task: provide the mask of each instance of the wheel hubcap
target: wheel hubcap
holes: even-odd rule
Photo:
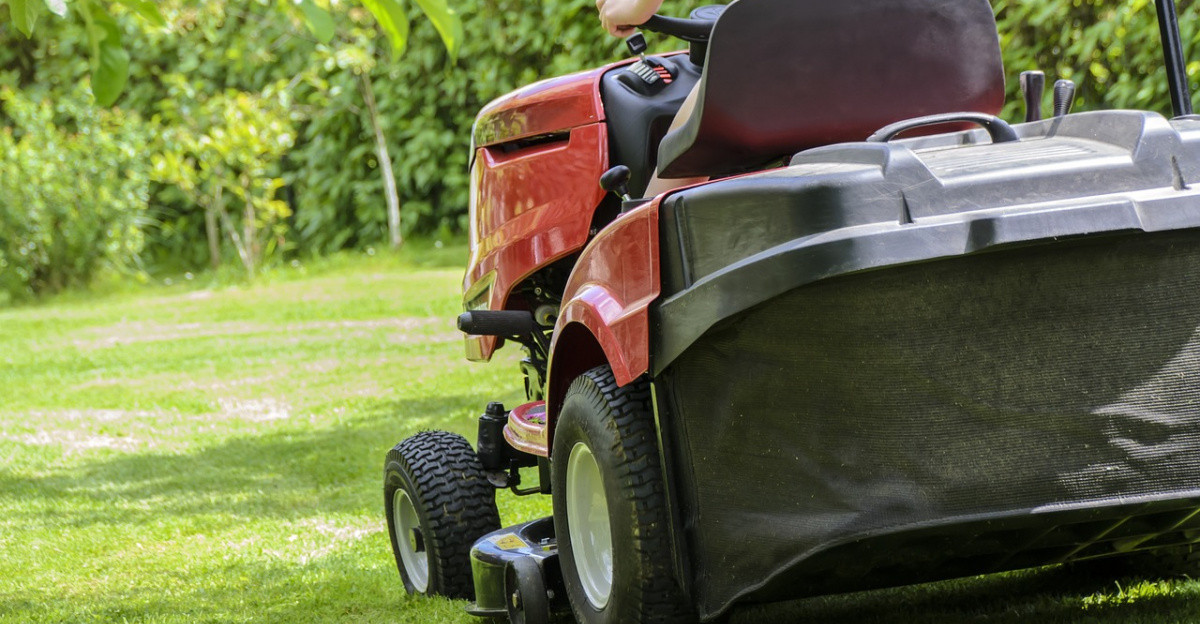
[[[408,493],[402,489],[397,489],[393,496],[393,512],[401,560],[408,577],[416,592],[423,593],[427,592],[429,575],[427,554],[420,522],[414,505]]]
[[[599,467],[593,455],[586,445],[580,442],[572,449],[568,460],[566,484],[567,514],[573,560],[582,586],[590,605],[598,611],[606,605],[611,594],[613,573],[613,562],[611,528],[605,493]]]

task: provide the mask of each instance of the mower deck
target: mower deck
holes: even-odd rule
[[[542,614],[548,616],[552,613],[565,613],[569,610],[563,588],[552,518],[547,517],[493,532],[477,540],[470,553],[476,600],[467,608],[468,613],[481,617],[508,618],[510,602],[514,600],[514,593],[523,593],[525,597],[517,597],[518,603],[512,607],[522,612],[534,605],[520,603],[529,601],[529,596],[538,593],[546,596]],[[512,572],[519,567],[526,575],[523,579]]]

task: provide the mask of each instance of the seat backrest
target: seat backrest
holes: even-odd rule
[[[1004,75],[995,20],[988,0],[735,0],[722,14],[714,28],[695,108],[684,124],[664,137],[659,149],[659,175],[670,178],[731,174],[815,146],[866,139],[874,131],[895,121],[939,113],[969,111],[997,113],[1004,102]]]

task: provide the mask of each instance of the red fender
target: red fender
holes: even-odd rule
[[[551,345],[547,389],[547,443],[552,439],[554,422],[568,386],[579,375],[593,367],[606,363],[610,365],[618,384],[624,386],[649,370],[649,306],[660,294],[658,219],[660,202],[655,201],[623,215],[597,235],[582,253],[568,281]]]

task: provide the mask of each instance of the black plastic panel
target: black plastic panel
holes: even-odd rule
[[[475,616],[507,619],[506,604],[509,598],[505,590],[505,575],[507,566],[517,558],[532,558],[543,574],[547,589],[553,591],[556,597],[550,600],[552,610],[564,616],[570,608],[565,602],[566,594],[562,582],[552,518],[548,517],[501,529],[484,536],[475,542],[470,553],[475,596],[475,600],[466,610]]]
[[[702,614],[712,617],[736,600],[763,600],[956,576],[1114,554],[1200,539],[1192,513],[1200,504],[1200,249],[1200,230],[1081,239],[1033,248],[1015,248],[840,277],[799,287],[722,321],[703,335],[659,377],[671,407],[669,439],[679,441],[675,454],[697,599]]]
[[[673,83],[651,94],[639,92],[621,80],[621,76],[629,71],[628,66],[611,70],[602,77],[600,89],[608,125],[610,165],[626,165],[632,172],[629,187],[632,197],[642,197],[657,162],[657,146],[686,97],[699,79],[700,68],[690,62],[686,54],[653,57],[674,75]]]
[[[1194,122],[1180,122],[1182,133],[1156,113],[1124,112],[1086,113],[1016,127],[1022,141],[990,146],[982,130],[885,144],[854,143],[815,149],[796,155],[790,167],[686,190],[668,197],[661,212],[663,300],[659,305],[652,354],[654,372],[660,372],[715,323],[802,285],[845,274],[972,254],[1009,246],[1051,244],[1063,239],[1129,231],[1153,232],[1200,226],[1200,133],[1193,131]]]

